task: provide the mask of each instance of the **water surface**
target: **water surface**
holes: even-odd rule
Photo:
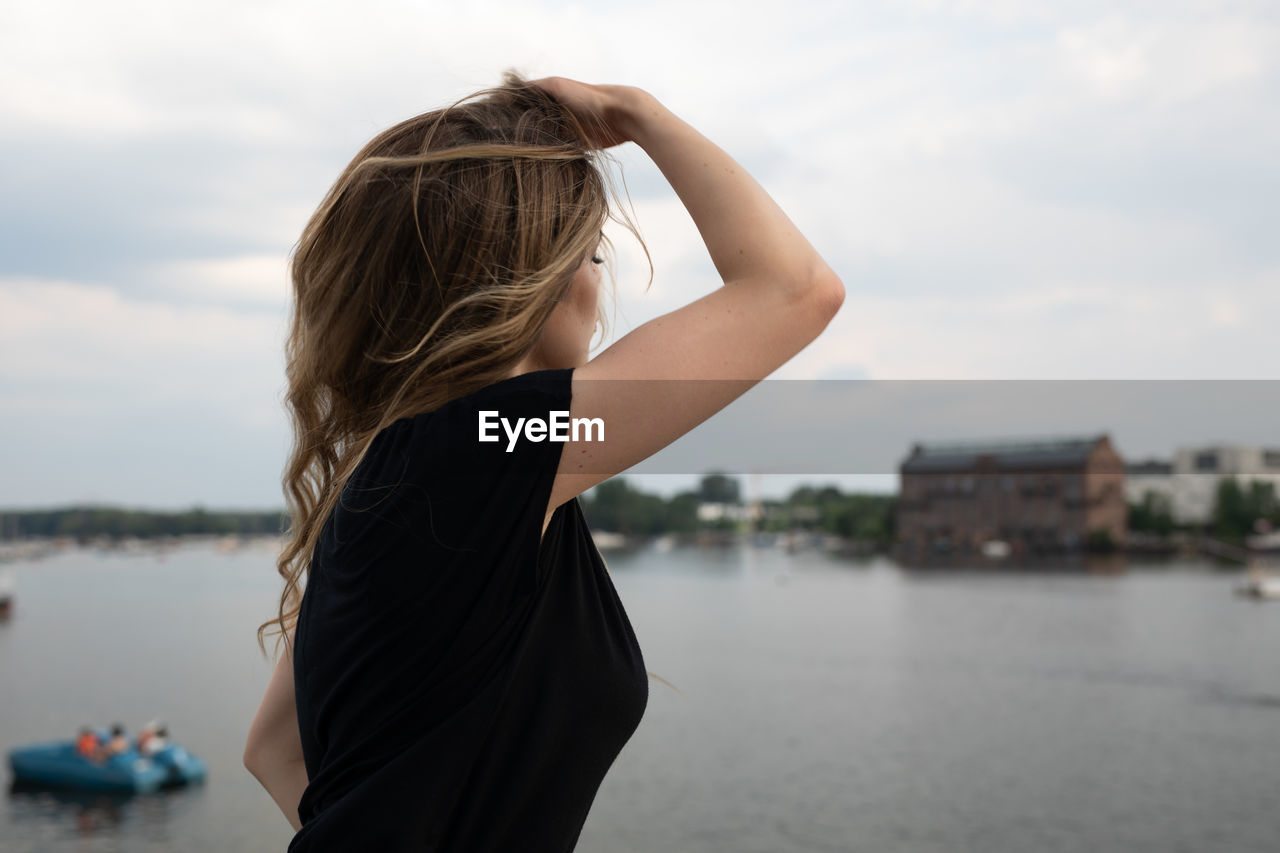
[[[904,570],[881,558],[859,563],[774,550],[685,550],[611,555],[607,559],[651,670],[680,689],[653,682],[646,716],[603,783],[577,849],[605,853],[799,851],[1234,851],[1275,851],[1280,839],[1280,604],[1249,602],[1230,594],[1237,577],[1190,562],[1102,575],[1076,571]],[[168,721],[174,738],[209,761],[209,781],[198,788],[127,799],[10,790],[0,803],[0,837],[5,851],[164,851],[285,850],[292,833],[280,812],[239,763],[245,734],[271,669],[255,647],[254,629],[269,613],[278,587],[270,549],[245,549],[227,554],[201,543],[164,554],[70,551],[15,568],[17,603],[14,619],[0,626],[0,748],[72,734],[83,723]]]

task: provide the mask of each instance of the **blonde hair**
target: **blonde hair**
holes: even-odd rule
[[[291,524],[276,569],[284,580],[277,616],[257,628],[260,648],[269,632],[285,642],[298,613],[304,581],[318,537],[343,488],[377,434],[398,419],[434,409],[502,379],[531,351],[556,303],[564,297],[582,260],[602,241],[611,258],[612,248],[600,230],[610,215],[608,176],[589,147],[590,128],[541,90],[508,71],[501,85],[397,124],[372,139],[345,168],[304,229],[290,264],[294,300],[286,346],[287,404],[295,442],[282,479]],[[617,220],[640,239],[625,212]]]

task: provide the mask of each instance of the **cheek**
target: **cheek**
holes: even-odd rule
[[[576,282],[574,298],[575,305],[580,314],[584,315],[584,320],[588,315],[593,323],[598,300],[599,288],[599,276],[591,269]]]

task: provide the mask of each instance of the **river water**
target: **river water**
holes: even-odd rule
[[[1234,598],[1238,576],[1195,563],[1172,563],[1101,574],[1080,570],[905,570],[880,557],[861,562],[746,548],[650,550],[608,556],[611,573],[638,635],[649,669],[679,688],[653,681],[647,714],[601,787],[577,850],[603,853],[833,851],[1194,851],[1275,852],[1280,839],[1280,605]],[[239,764],[244,737],[271,669],[257,651],[253,630],[270,613],[277,585],[270,548],[250,547],[227,553],[201,542],[164,553],[72,550],[17,566],[15,615],[0,627],[0,748],[73,735],[79,725],[166,719],[174,738],[210,764],[206,785],[130,799],[9,789],[0,803],[0,849],[7,851],[284,851],[292,832],[270,799]]]

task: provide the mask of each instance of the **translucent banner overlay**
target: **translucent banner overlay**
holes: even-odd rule
[[[971,444],[998,445],[1039,444],[1106,437],[1125,463],[1171,459],[1177,451],[1195,447],[1254,446],[1280,451],[1280,380],[820,380],[808,381],[768,380],[759,383],[707,421],[624,473],[631,474],[697,474],[714,471],[732,474],[875,475],[898,473],[916,445]],[[601,393],[631,395],[651,409],[682,406],[690,400],[730,397],[744,387],[742,382],[649,380],[611,383],[608,389],[596,388],[581,398]],[[640,426],[605,422],[606,440]],[[574,416],[593,417],[585,408]]]

